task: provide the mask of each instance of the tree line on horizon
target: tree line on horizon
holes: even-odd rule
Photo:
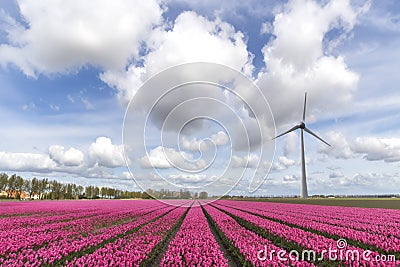
[[[25,179],[20,176],[15,174],[9,175],[5,173],[0,173],[0,192],[6,192],[6,195],[0,197],[0,198],[13,199],[21,199],[22,194],[28,194],[30,199],[38,199],[42,200],[47,199],[53,200],[74,199],[122,199],[133,198],[148,199],[155,198],[159,199],[166,198],[181,198],[185,199],[196,198],[206,199],[208,196],[207,192],[194,193],[187,190],[181,190],[178,192],[164,189],[158,190],[148,189],[145,191],[134,191],[122,190],[109,187],[102,187],[90,185],[88,186],[77,185],[73,183],[64,183],[46,178],[39,179],[35,177],[31,179]]]

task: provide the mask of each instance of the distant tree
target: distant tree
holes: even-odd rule
[[[0,191],[2,191],[6,189],[8,184],[8,175],[5,173],[1,173],[0,176]]]
[[[53,199],[57,199],[58,196],[57,193],[59,191],[58,188],[58,183],[57,185],[56,181],[50,181],[49,187],[50,191],[50,198]]]
[[[50,182],[50,191],[51,199],[59,199],[57,200],[63,199],[65,198],[66,190],[66,186],[59,182],[55,180],[54,180]]]
[[[45,198],[47,193],[48,193],[49,187],[49,182],[47,178],[45,178],[41,180],[38,183],[38,190],[40,195],[40,199],[44,199]]]
[[[141,198],[142,194],[142,192],[141,191],[138,191],[134,192],[134,197],[137,198]]]
[[[89,186],[85,187],[85,194],[87,198],[92,198],[93,193],[93,189],[92,186]]]
[[[67,185],[64,184],[59,182],[60,186],[59,196],[58,199],[65,199],[67,194]]]
[[[100,191],[99,186],[98,188],[97,186],[93,188],[93,196],[94,198],[98,198],[100,194]]]
[[[105,187],[101,187],[100,192],[101,197],[103,198],[107,196],[107,188]]]
[[[208,197],[208,193],[204,191],[202,192],[200,192],[199,197],[201,199],[207,199]]]
[[[77,192],[77,185],[75,184],[71,184],[71,199],[75,199],[79,194]]]
[[[116,196],[115,195],[115,189],[111,188],[107,188],[107,194],[109,198]]]
[[[33,194],[37,194],[40,193],[39,188],[40,186],[39,181],[35,176],[33,179],[32,177],[31,184],[31,190],[29,192],[30,198],[34,197],[33,196]]]
[[[66,190],[65,194],[65,198],[68,199],[72,199],[73,197],[73,193],[72,184],[68,183],[65,187],[66,187],[65,192]]]
[[[31,180],[27,180],[29,179],[23,181],[23,190],[29,194],[30,195],[31,195],[32,187],[32,185]]]
[[[17,176],[15,182],[16,198],[19,199],[20,199],[20,197],[22,193],[24,186],[24,180],[21,176]]]
[[[209,198],[207,192],[194,193],[186,189],[182,189],[179,191],[171,191],[167,189],[154,190],[150,188],[145,191],[147,192],[123,190],[107,187],[100,187],[89,185],[85,187],[72,183],[64,184],[56,180],[49,181],[46,177],[40,180],[35,177],[31,179],[26,180],[15,174],[9,176],[5,173],[0,173],[0,190],[7,190],[8,197],[14,196],[18,198],[21,194],[23,190],[27,192],[31,198],[35,194],[39,194],[39,199],[73,199],[81,196],[85,194],[87,198],[99,198],[97,197],[118,199],[121,198],[141,198],[145,199],[156,198],[178,198],[189,199],[193,197],[203,199]]]
[[[143,191],[141,198],[144,199],[152,199],[153,198],[150,194],[145,191],[144,193]]]
[[[10,199],[15,192],[16,190],[16,176],[17,178],[16,174],[12,174],[9,178],[8,180],[7,187],[8,192],[7,192],[8,194],[8,196]]]
[[[154,196],[154,190],[153,190],[150,188],[146,190],[146,192],[147,194],[152,196],[153,194]]]
[[[120,198],[121,193],[120,190],[116,189],[113,189],[113,191],[114,195],[113,193],[114,199]]]
[[[76,188],[77,195],[82,195],[84,192],[84,187],[80,185],[79,184]]]
[[[186,190],[184,191],[182,191],[181,194],[181,198],[184,199],[190,199],[191,198],[191,194],[190,191]]]

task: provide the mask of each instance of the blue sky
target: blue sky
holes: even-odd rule
[[[309,194],[354,194],[399,193],[400,141],[400,101],[398,68],[400,70],[400,4],[396,0],[372,1],[313,1],[309,0],[285,1],[224,1],[218,4],[214,1],[104,1],[19,1],[5,0],[0,2],[0,136],[0,171],[20,174],[26,177],[47,177],[84,184],[108,185],[131,190],[138,189],[131,180],[122,155],[122,125],[127,104],[147,79],[166,68],[177,64],[201,61],[223,64],[243,73],[258,86],[269,102],[275,120],[277,133],[285,131],[300,121],[304,91],[308,91],[307,125],[332,145],[329,149],[315,139],[306,136],[306,150]],[[269,177],[255,194],[282,195],[298,194],[300,170],[299,161],[299,135],[293,134],[277,140],[274,162],[263,162],[264,172],[272,165]],[[191,176],[179,173],[164,162],[155,146],[147,148],[162,171],[187,182],[211,179],[206,175]],[[217,126],[208,131],[188,134],[185,154],[195,156],[199,153],[191,149],[192,145],[208,134],[210,138],[220,130]],[[213,140],[224,153],[220,162],[228,161],[229,144],[215,135]],[[144,166],[143,172],[133,173],[144,178],[148,175],[146,162],[137,157],[138,166]],[[240,166],[247,156],[238,152],[233,162]],[[238,194],[246,192],[246,185],[240,183],[235,189]],[[250,153],[246,162],[254,160],[256,156]],[[157,129],[153,128],[152,136],[157,136]]]

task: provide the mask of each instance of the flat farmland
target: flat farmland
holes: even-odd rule
[[[294,198],[263,198],[259,199],[251,199],[247,201],[268,202],[282,203],[299,204],[320,205],[329,206],[357,207],[368,208],[372,208],[395,209],[400,209],[400,198],[310,198],[306,199]]]
[[[286,203],[223,200],[214,201],[172,200],[167,203],[154,200],[108,200],[80,201],[0,202],[0,266],[7,266],[400,266],[400,210],[393,209],[348,207]]]

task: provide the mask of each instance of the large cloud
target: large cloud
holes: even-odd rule
[[[235,168],[254,168],[258,166],[260,159],[258,155],[254,154],[250,154],[242,157],[234,155],[232,157],[232,166]]]
[[[27,22],[28,26],[23,25],[9,18],[7,28],[9,44],[0,45],[0,64],[5,65],[10,63],[19,67],[26,75],[34,76],[40,73],[67,72],[88,64],[99,66],[106,69],[119,69],[124,67],[132,57],[138,58],[141,43],[146,37],[155,25],[160,24],[162,17],[162,10],[156,0],[143,1],[137,0],[117,0],[113,1],[101,0],[95,2],[88,0],[46,0],[42,1],[26,0],[18,0],[19,7],[23,19]]]
[[[353,150],[352,150],[350,142],[347,139],[343,133],[331,131],[327,133],[327,139],[329,143],[330,143],[332,147],[323,146],[319,153],[321,153],[332,156],[338,159],[348,159],[353,158],[356,156]]]
[[[127,71],[106,71],[99,77],[105,82],[119,91],[119,98],[123,103],[129,101],[143,82],[150,77],[165,68],[179,64],[191,62],[210,62],[224,64],[238,70],[242,70],[246,73],[250,75],[252,71],[253,67],[251,63],[252,59],[252,55],[247,51],[247,47],[244,36],[241,32],[235,30],[232,25],[218,19],[211,21],[193,12],[184,12],[177,17],[172,29],[161,27],[153,31],[148,40],[147,45],[150,52],[143,57],[143,66],[138,66],[134,64],[130,65]]]
[[[209,176],[202,174],[172,174],[174,175],[169,175],[168,177],[173,183],[182,185],[182,184],[186,186],[187,187],[191,185],[201,184],[205,184],[213,182],[214,180],[218,178],[219,177],[213,176]]]
[[[209,143],[204,141],[206,140],[189,139],[187,136],[183,135],[181,139],[180,138],[181,147],[186,150],[193,151],[202,151],[206,150],[208,148],[207,144]],[[219,133],[213,134],[212,133],[211,137],[206,139],[216,146],[222,146],[228,144],[229,140],[228,134],[227,136],[225,132],[221,131],[217,132]]]
[[[177,167],[189,170],[194,170],[205,167],[206,165],[205,161],[200,159],[196,161],[193,161],[193,155],[182,151],[176,151],[175,149],[166,147],[158,146],[147,153],[149,154],[144,156],[138,159],[138,162],[142,168],[149,169],[156,168],[161,169],[165,169]]]
[[[84,163],[84,154],[79,150],[71,147],[71,148],[66,151],[64,147],[62,146],[57,145],[53,145],[49,147],[49,152],[50,158],[57,162],[58,163],[67,166],[78,166]]]
[[[0,152],[0,167],[2,170],[17,171],[27,171],[46,172],[50,172],[58,166],[48,155],[35,153],[18,153]]]
[[[93,178],[112,178],[117,177],[112,172],[112,170],[100,165],[89,166],[86,162],[79,165],[66,165],[51,158],[49,154],[31,153],[20,153],[0,152],[0,169],[4,171],[23,172],[43,174],[60,177],[61,176],[71,175],[75,176]],[[65,156],[61,158],[65,160]],[[72,164],[72,161],[68,162]]]
[[[341,132],[328,132],[327,136],[328,136],[327,140],[331,143],[332,149],[323,147],[319,152],[326,155],[334,157],[338,159],[348,159],[362,156],[366,160],[371,161],[398,162],[400,161],[400,138],[390,138],[368,137],[358,137],[353,140],[349,140]]]
[[[113,145],[110,139],[105,137],[99,137],[95,142],[90,145],[87,151],[87,158],[82,151],[72,147],[67,150],[62,146],[58,145],[51,145],[48,149],[48,153],[20,153],[0,152],[0,169],[6,171],[32,172],[39,173],[52,173],[77,175],[81,177],[94,177],[113,178],[117,176],[113,174],[113,168],[125,166],[123,154],[122,146]]]
[[[387,138],[365,137],[360,137],[355,140],[352,147],[354,152],[357,153],[362,154],[365,159],[371,161],[375,161],[382,160],[386,162],[396,162],[400,161],[400,138]]]
[[[330,53],[329,46],[343,37],[332,34],[331,30],[336,28],[340,32],[348,33],[353,27],[359,11],[353,9],[348,0],[331,1],[324,5],[308,0],[290,0],[275,17],[273,24],[273,34],[275,38],[263,47],[263,53],[266,66],[265,72],[259,74],[258,84],[270,101],[271,107],[278,125],[291,121],[301,119],[302,102],[304,91],[309,91],[308,108],[313,110],[336,111],[346,103],[350,101],[357,86],[359,78],[358,74],[350,70],[341,56],[335,56]]]
[[[104,166],[110,168],[125,166],[125,162],[123,152],[123,145],[113,145],[111,139],[104,137],[98,137],[95,142],[90,145],[88,149],[88,155],[89,159],[92,163],[96,163],[101,166]]]
[[[295,165],[296,164],[295,160],[290,159],[285,156],[279,156],[277,162],[274,163],[272,167],[274,171],[275,170],[280,171],[288,169],[290,167]]]

